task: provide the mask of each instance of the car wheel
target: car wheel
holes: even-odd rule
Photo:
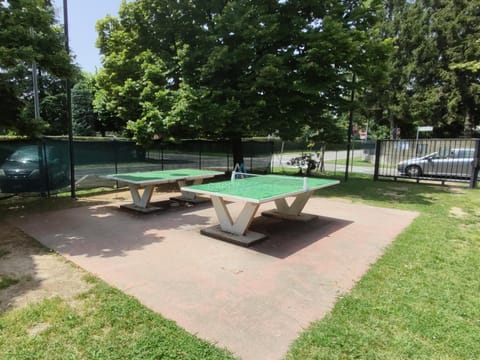
[[[422,176],[422,169],[417,165],[411,165],[406,168],[405,171],[406,174],[411,177],[418,177]]]

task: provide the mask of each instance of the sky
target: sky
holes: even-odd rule
[[[101,67],[99,50],[95,46],[97,35],[95,28],[96,21],[103,18],[108,14],[114,16],[118,16],[118,10],[120,6],[121,0],[67,0],[69,36],[69,42],[71,54],[75,56],[75,62],[79,64],[82,70],[93,74]],[[54,0],[58,21],[63,24],[63,0]]]

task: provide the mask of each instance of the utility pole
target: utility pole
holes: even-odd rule
[[[348,131],[347,152],[346,162],[345,173],[345,181],[349,180],[348,179],[348,172],[350,156],[351,142],[352,133],[353,129],[353,114],[354,92],[355,94],[354,88],[356,81],[356,76],[354,72],[352,79],[352,84],[353,84],[351,92],[350,106],[349,121]],[[353,161],[352,159],[352,163],[353,165]]]
[[[74,199],[76,198],[75,187],[75,177],[74,158],[73,137],[72,118],[71,107],[72,109],[71,98],[71,88],[70,79],[67,77],[65,86],[66,86],[67,113],[68,133],[69,144],[70,166],[70,178],[71,198]],[[67,0],[63,0],[63,10],[64,24],[65,44],[65,48],[68,55],[70,55],[69,43],[68,26],[68,11]]]
[[[37,66],[36,61],[37,60],[33,59],[32,64],[32,77],[34,108],[34,117],[35,121],[38,121],[40,117],[39,94],[38,85],[37,70]],[[32,37],[32,42],[34,42],[35,34],[33,27],[30,27],[30,33]]]

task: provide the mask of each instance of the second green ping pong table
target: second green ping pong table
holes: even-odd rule
[[[171,170],[151,171],[107,175],[102,178],[120,182],[128,185],[132,198],[134,204],[126,204],[121,206],[142,212],[158,211],[159,207],[152,206],[151,201],[154,188],[159,185],[167,183],[177,183],[180,188],[185,187],[189,181],[195,184],[201,184],[204,179],[225,174],[221,172],[209,170],[191,169],[175,169]],[[194,203],[202,201],[196,194],[183,189],[181,196],[171,198],[174,200],[184,201]],[[144,193],[139,193],[142,188]]]
[[[201,230],[202,234],[241,245],[248,246],[264,238],[266,235],[248,230],[260,205],[271,201],[275,203],[276,209],[262,212],[262,215],[292,220],[308,221],[317,217],[316,215],[302,213],[303,209],[315,190],[338,184],[339,180],[275,175],[252,175],[233,172],[230,180],[182,187],[183,191],[210,196],[220,225],[212,226]],[[238,216],[234,219],[226,204],[227,201],[235,201],[244,203],[243,207]],[[286,199],[290,197],[294,198],[290,205]]]

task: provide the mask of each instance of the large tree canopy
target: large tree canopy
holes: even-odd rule
[[[40,129],[45,123],[35,123],[33,117],[32,63],[35,63],[40,77],[48,78],[53,77],[62,78],[71,77],[75,69],[71,66],[69,56],[64,47],[64,38],[62,30],[56,23],[53,9],[49,0],[2,0],[0,4],[0,95],[3,112],[1,130],[13,130],[20,134],[31,135]],[[46,80],[43,84],[52,84],[51,80]],[[45,110],[42,115],[49,113]],[[48,101],[54,101],[50,97]]]
[[[392,127],[400,126],[405,137],[414,136],[418,125],[434,125],[434,136],[471,136],[474,128],[480,124],[480,21],[480,0],[396,0],[386,2],[386,15],[381,27],[384,36],[393,38],[395,42],[395,50],[389,63],[390,69],[389,75],[391,82],[386,86],[373,87],[370,98],[365,101],[371,109],[376,109],[376,118],[378,122],[384,121]]]
[[[299,135],[305,125],[318,130],[336,125],[334,120],[347,105],[348,94],[351,90],[353,72],[360,78],[359,87],[380,80],[389,42],[380,40],[372,30],[380,3],[376,1],[339,0],[317,1],[238,0],[234,1],[139,0],[131,2],[123,2],[118,17],[108,17],[96,23],[99,34],[98,45],[103,56],[103,69],[98,75],[98,84],[108,99],[107,107],[125,121],[138,142],[147,143],[155,136],[199,136],[236,139],[244,136],[269,134],[275,132],[286,138]]]

